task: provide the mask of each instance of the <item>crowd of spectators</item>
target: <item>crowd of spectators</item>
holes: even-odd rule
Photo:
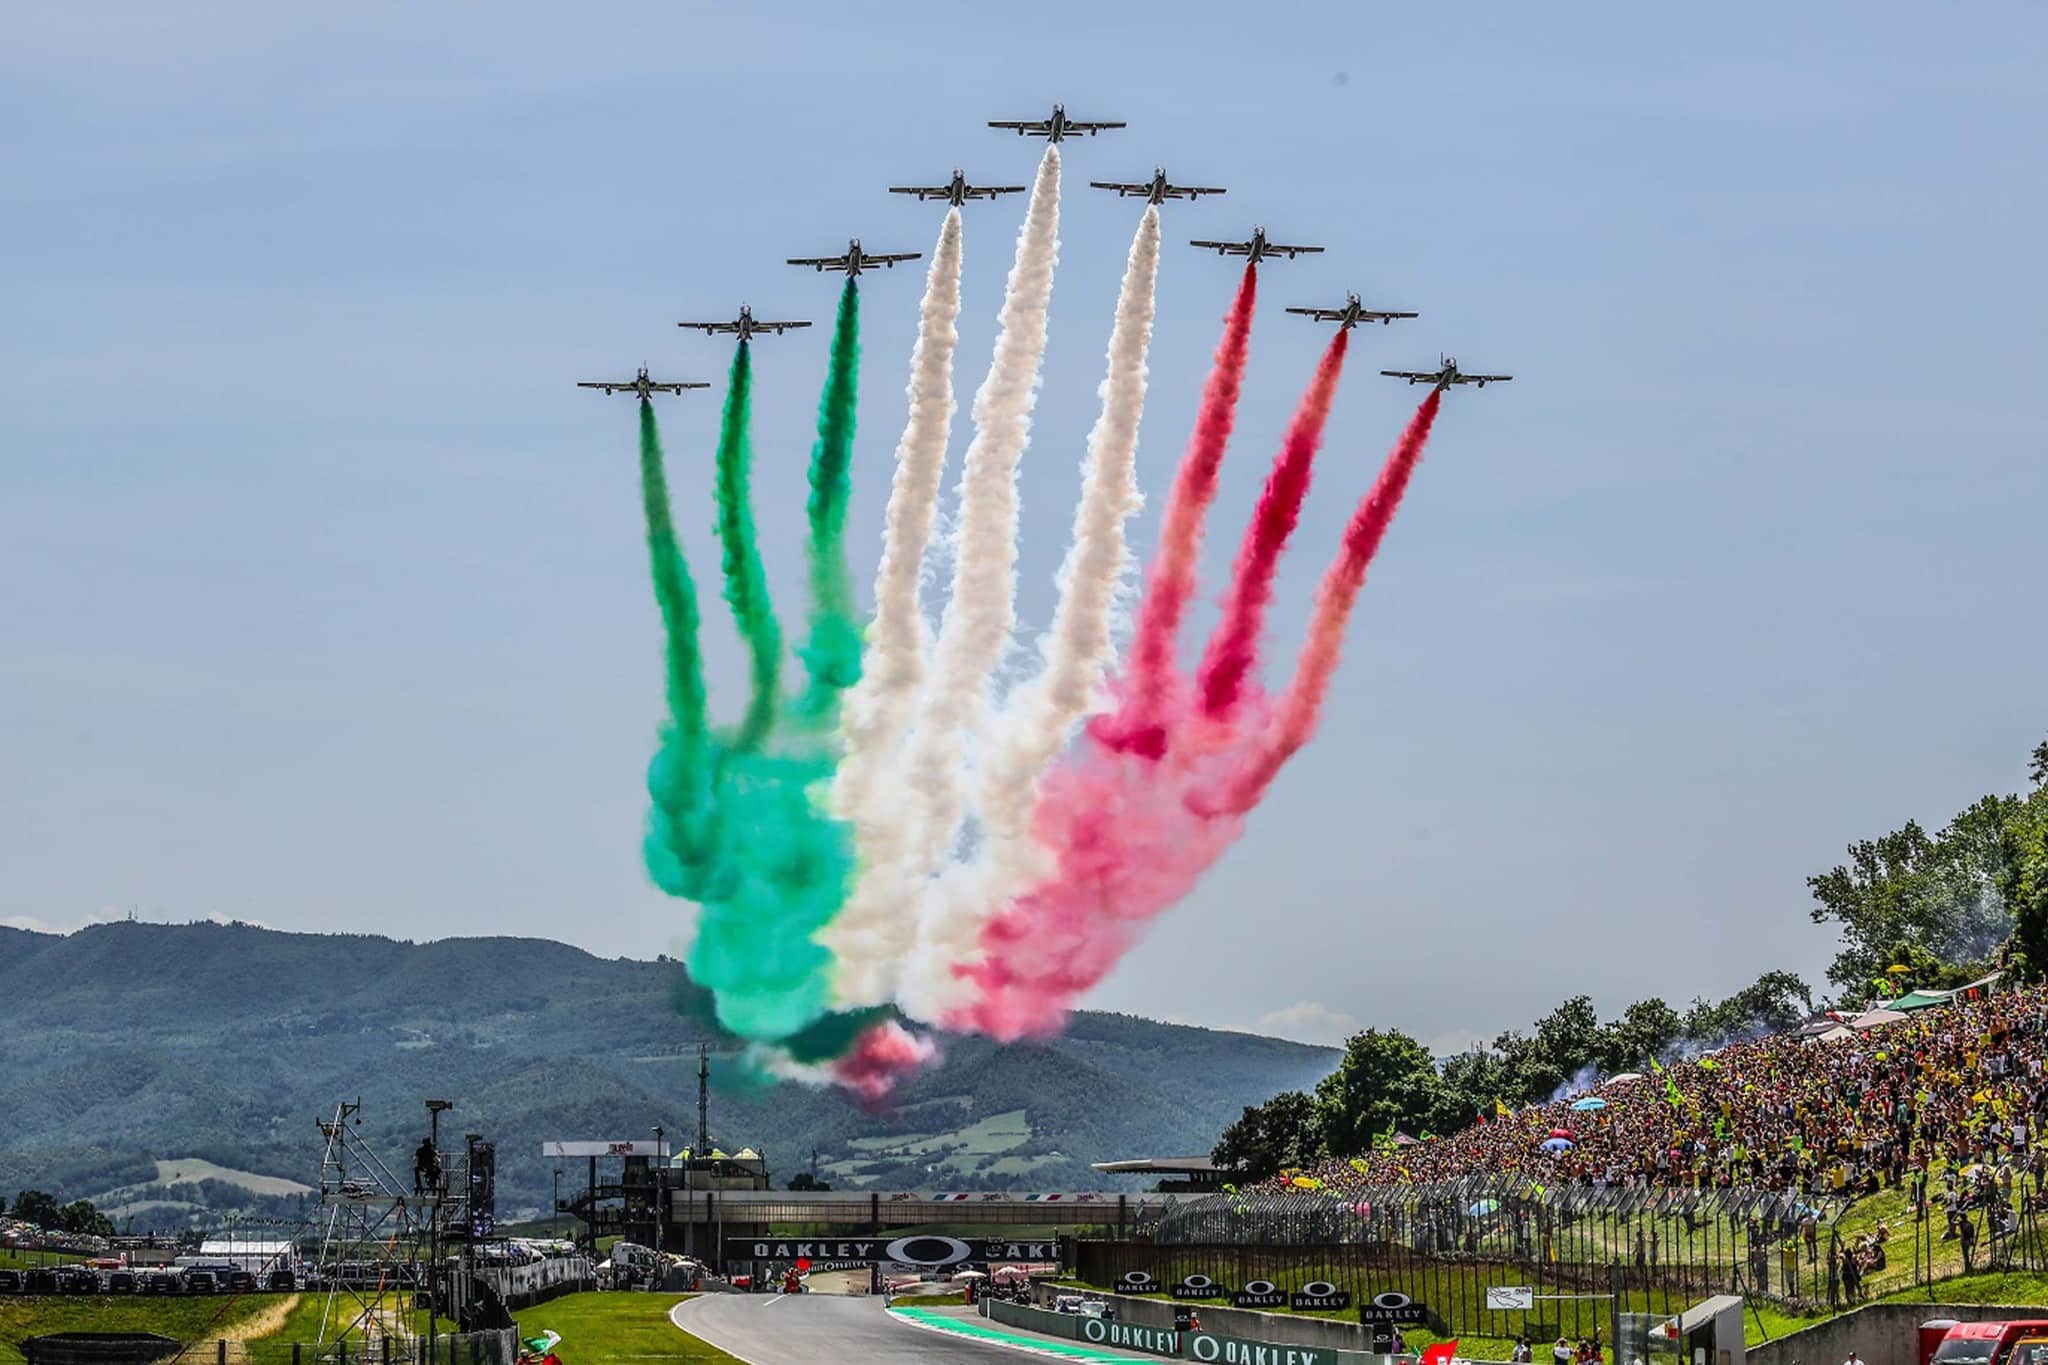
[[[1463,1131],[1284,1173],[1260,1188],[1329,1194],[1397,1183],[1434,1183],[1480,1174],[1520,1177],[1548,1186],[1563,1182],[1711,1189],[1744,1186],[1839,1202],[1889,1187],[1906,1187],[1917,1217],[1945,1218],[1949,1238],[1975,1237],[1974,1209],[1987,1210],[1986,1231],[1996,1236],[2024,1189],[2039,1195],[2048,1151],[2041,1128],[2048,1119],[2048,988],[2035,987],[1937,1006],[1829,1042],[1791,1032],[1739,1043],[1512,1112],[1488,1116]],[[1883,1255],[1882,1245],[1854,1249],[1866,1263]]]

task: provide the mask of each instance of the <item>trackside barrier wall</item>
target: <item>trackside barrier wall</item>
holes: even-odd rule
[[[1172,1303],[1109,1295],[1102,1297],[1115,1305],[1116,1319],[1108,1321],[1017,1305],[997,1300],[985,1301],[988,1316],[1004,1325],[1135,1353],[1205,1362],[1209,1365],[1388,1365],[1390,1358],[1310,1341],[1279,1341],[1262,1331],[1259,1338],[1237,1335],[1244,1330],[1258,1330],[1268,1323],[1279,1329],[1321,1326],[1358,1332],[1351,1324],[1306,1319],[1293,1323],[1271,1320],[1265,1315],[1238,1310],[1201,1308],[1205,1323],[1228,1316],[1232,1321],[1221,1331],[1174,1332]],[[1237,1319],[1251,1319],[1249,1328],[1235,1325]]]
[[[1820,1365],[1844,1359],[1853,1352],[1871,1365],[1919,1365],[1918,1324],[1943,1317],[1961,1322],[2000,1321],[2043,1317],[2043,1306],[1956,1305],[1925,1302],[1904,1302],[1867,1305],[1841,1316],[1747,1349],[1748,1365]]]

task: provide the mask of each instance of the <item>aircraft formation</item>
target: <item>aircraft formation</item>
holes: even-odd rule
[[[1047,118],[1035,120],[990,120],[987,126],[1059,144],[1076,134],[1092,137],[1101,132],[1126,128],[1124,121],[1073,120],[1057,102]],[[1229,257],[1242,257],[1250,264],[1323,253],[1323,246],[1273,242],[1261,224],[1244,240],[1191,239],[1189,245]],[[973,185],[957,166],[944,184],[889,186],[889,193],[915,196],[920,202],[937,200],[952,207],[1026,191],[1024,185]],[[1223,187],[1173,185],[1162,166],[1145,181],[1089,181],[1091,187],[1115,192],[1119,198],[1143,197],[1150,206],[1172,199],[1192,200],[1228,193]],[[843,253],[831,256],[785,258],[787,264],[857,276],[868,270],[921,258],[920,252],[868,253],[854,237]],[[1367,309],[1356,292],[1348,292],[1345,304],[1336,308],[1288,306],[1284,311],[1350,329],[1362,323],[1418,318],[1417,312]],[[1440,355],[1438,367],[1433,371],[1383,370],[1380,374],[1414,383],[1429,382],[1439,391],[1467,384],[1483,389],[1489,383],[1508,382],[1512,375],[1465,373],[1452,356]],[[744,303],[731,321],[683,321],[678,327],[736,336],[739,341],[811,326],[807,320],[771,321],[756,319]],[[612,393],[627,392],[646,398],[655,392],[679,394],[688,389],[709,388],[705,381],[655,382],[643,366],[634,381],[579,381],[577,386]]]

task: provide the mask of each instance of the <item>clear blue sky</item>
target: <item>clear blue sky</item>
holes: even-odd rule
[[[634,367],[720,381],[730,349],[671,325],[736,306],[829,319],[834,283],[778,263],[844,243],[928,251],[940,214],[882,189],[950,171],[1024,182],[1040,147],[980,126],[1051,104],[1132,126],[1072,149],[1047,377],[1026,472],[1025,619],[1046,620],[1134,208],[1078,186],[1166,167],[1231,194],[1167,212],[1173,239],[1265,225],[1330,252],[1271,270],[1209,568],[1218,569],[1324,333],[1277,310],[1360,291],[1421,321],[1361,334],[1275,624],[1290,651],[1337,528],[1418,395],[1370,376],[1451,350],[1516,382],[1455,397],[1364,598],[1323,735],[1287,772],[1243,842],[1092,1003],[1219,1025],[1328,1029],[1335,1014],[1445,1040],[1515,1024],[1578,989],[1612,1011],[1643,994],[1722,993],[1777,965],[1820,977],[1830,936],[1806,923],[1804,882],[1852,840],[2022,783],[2025,751],[2048,734],[2040,527],[2048,498],[2048,328],[2043,328],[2048,17],[2037,5],[1382,6],[1351,2],[1287,6],[103,4],[18,6],[0,54],[0,413],[0,914],[64,926],[110,910],[409,935],[536,933],[639,957],[673,948],[686,920],[639,871],[640,783],[659,701],[656,623],[637,533],[630,406],[570,386]],[[1147,548],[1236,268],[1181,246],[1166,257],[1141,459]],[[775,584],[797,606],[798,479],[825,354],[822,331],[761,345],[757,439]],[[871,568],[921,275],[869,288],[854,542]],[[1021,204],[971,208],[961,389],[978,383]],[[714,395],[663,404],[685,530],[705,565]],[[711,661],[728,712],[742,671],[721,623]]]

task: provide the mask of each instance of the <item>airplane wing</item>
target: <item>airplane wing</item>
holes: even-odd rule
[[[814,258],[787,258],[786,263],[801,266],[810,266],[819,271],[826,269],[844,269],[848,263],[848,256],[842,255],[836,257]],[[879,257],[869,257],[871,261]]]
[[[1361,309],[1359,316],[1361,320],[1385,322],[1396,319],[1412,319],[1420,316],[1418,312],[1367,310]]]
[[[1080,121],[1068,119],[1065,126],[1069,131],[1093,134],[1099,131],[1124,128],[1126,123],[1119,121]]]
[[[1322,308],[1308,307],[1287,307],[1284,311],[1291,314],[1309,316],[1319,321],[1329,321],[1339,319],[1342,315],[1341,311]]]
[[[710,387],[709,382],[697,381],[682,381],[682,382],[650,384],[650,388],[679,395],[686,390],[697,389],[706,389]]]
[[[756,320],[754,326],[756,330],[771,330],[779,334],[788,329],[797,328],[805,328],[813,325],[808,321],[785,321],[779,322]]]
[[[987,187],[969,187],[966,193],[968,198],[975,198],[986,197],[992,199],[998,195],[1020,193],[1025,192],[1026,186],[989,186]]]
[[[1396,377],[1405,379],[1411,382],[1429,381],[1433,382],[1439,379],[1441,372],[1419,372],[1384,370],[1380,374],[1389,377]]]
[[[1089,181],[1091,187],[1117,191],[1120,197],[1125,197],[1131,194],[1143,194],[1149,192],[1151,186],[1137,184],[1114,182],[1099,182]]]
[[[1204,195],[1221,195],[1227,193],[1226,188],[1216,187],[1175,187],[1175,192],[1186,195],[1190,199],[1197,199]]]
[[[1481,384],[1497,382],[1507,382],[1513,378],[1508,375],[1485,375],[1465,374],[1461,373],[1457,382]]]
[[[895,263],[920,259],[921,253],[869,253],[863,258],[870,263],[879,263],[889,267]]]
[[[946,186],[935,187],[891,186],[888,192],[915,195],[921,199],[936,195],[943,195],[949,192],[950,187]]]
[[[610,383],[598,381],[578,381],[576,386],[607,391],[612,391],[616,386]]]
[[[1014,130],[1021,135],[1032,133],[1044,135],[1050,132],[1050,124],[1046,121],[989,121],[988,126],[995,129]],[[1068,127],[1079,127],[1070,122]]]
[[[734,322],[680,322],[676,325],[683,328],[702,330],[708,335],[713,335],[721,333],[733,333],[738,331],[738,324]]]
[[[1200,248],[1216,249],[1221,255],[1248,255],[1250,249],[1248,243],[1213,241],[1194,239],[1189,243]]]
[[[1293,246],[1268,243],[1266,249],[1269,254],[1285,254],[1291,259],[1300,254],[1320,254],[1325,249],[1319,246]]]

